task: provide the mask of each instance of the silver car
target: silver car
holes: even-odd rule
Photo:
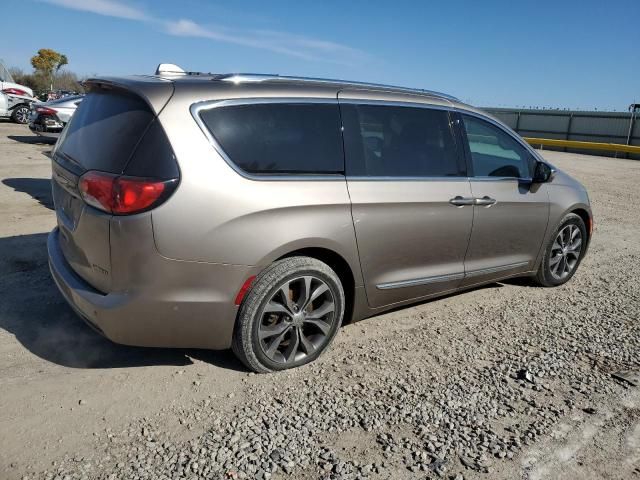
[[[501,122],[448,95],[427,91],[343,81],[248,74],[193,74],[174,69],[147,76],[90,79],[87,84],[89,91],[56,145],[53,155],[53,191],[58,223],[48,240],[50,268],[60,290],[75,311],[99,332],[116,342],[130,345],[224,349],[231,347],[248,368],[262,373],[298,366],[316,359],[332,341],[340,325],[431,298],[512,277],[527,276],[542,286],[560,286],[574,275],[588,247],[593,224],[587,191],[577,181],[543,161],[537,152]]]
[[[41,136],[54,139],[59,137],[62,130],[72,117],[83,98],[83,95],[72,95],[46,102],[33,103],[31,106],[29,117],[29,127],[32,132]]]

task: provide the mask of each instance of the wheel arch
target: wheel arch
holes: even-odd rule
[[[578,207],[571,210],[567,213],[573,213],[579,216],[583,221],[585,225],[587,232],[587,243],[589,243],[592,236],[593,230],[593,221],[591,213],[587,209],[580,207]]]
[[[12,106],[7,110],[12,111],[18,108],[23,106],[29,108],[30,108],[30,103],[24,102],[20,102],[22,103],[18,103]]]
[[[587,240],[586,244],[588,248],[592,235],[593,220],[591,211],[587,198],[564,198],[551,196],[550,201],[550,208],[549,219],[545,235],[532,270],[537,271],[542,260],[544,251],[552,240],[552,236],[563,220],[569,214],[574,214],[579,216],[585,224],[587,232]],[[574,196],[575,189],[564,189],[563,192],[569,192]]]
[[[314,258],[328,265],[338,276],[342,284],[345,295],[345,311],[343,324],[347,324],[351,322],[354,309],[355,292],[356,282],[353,270],[348,261],[341,255],[335,251],[328,248],[320,247],[305,247],[290,251],[280,256],[275,260],[298,256],[304,256]]]

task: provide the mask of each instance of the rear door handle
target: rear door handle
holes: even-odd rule
[[[474,205],[483,206],[489,206],[493,205],[498,202],[494,199],[487,196],[485,196],[481,198],[475,198],[474,201]]]
[[[449,203],[455,206],[458,206],[473,205],[475,200],[474,198],[466,198],[461,196],[457,196],[449,200]]]

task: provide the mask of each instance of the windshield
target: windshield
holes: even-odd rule
[[[15,83],[15,82],[9,71],[6,68],[2,62],[0,62],[0,81],[7,82]]]

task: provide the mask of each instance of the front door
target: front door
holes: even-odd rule
[[[466,276],[462,285],[466,286],[532,270],[544,237],[549,217],[549,204],[546,184],[535,184],[531,182],[535,160],[526,147],[496,124],[471,115],[462,115],[462,137],[466,140],[467,154],[471,161],[471,192],[475,199],[473,227],[468,252],[465,259]]]
[[[404,106],[385,104],[370,104],[350,99],[343,91],[340,97],[343,126],[348,189],[352,204],[352,214],[368,301],[373,308],[457,289],[464,276],[464,259],[471,230],[473,211],[470,188],[463,155],[459,155],[452,131],[450,115],[446,110],[418,105]]]

